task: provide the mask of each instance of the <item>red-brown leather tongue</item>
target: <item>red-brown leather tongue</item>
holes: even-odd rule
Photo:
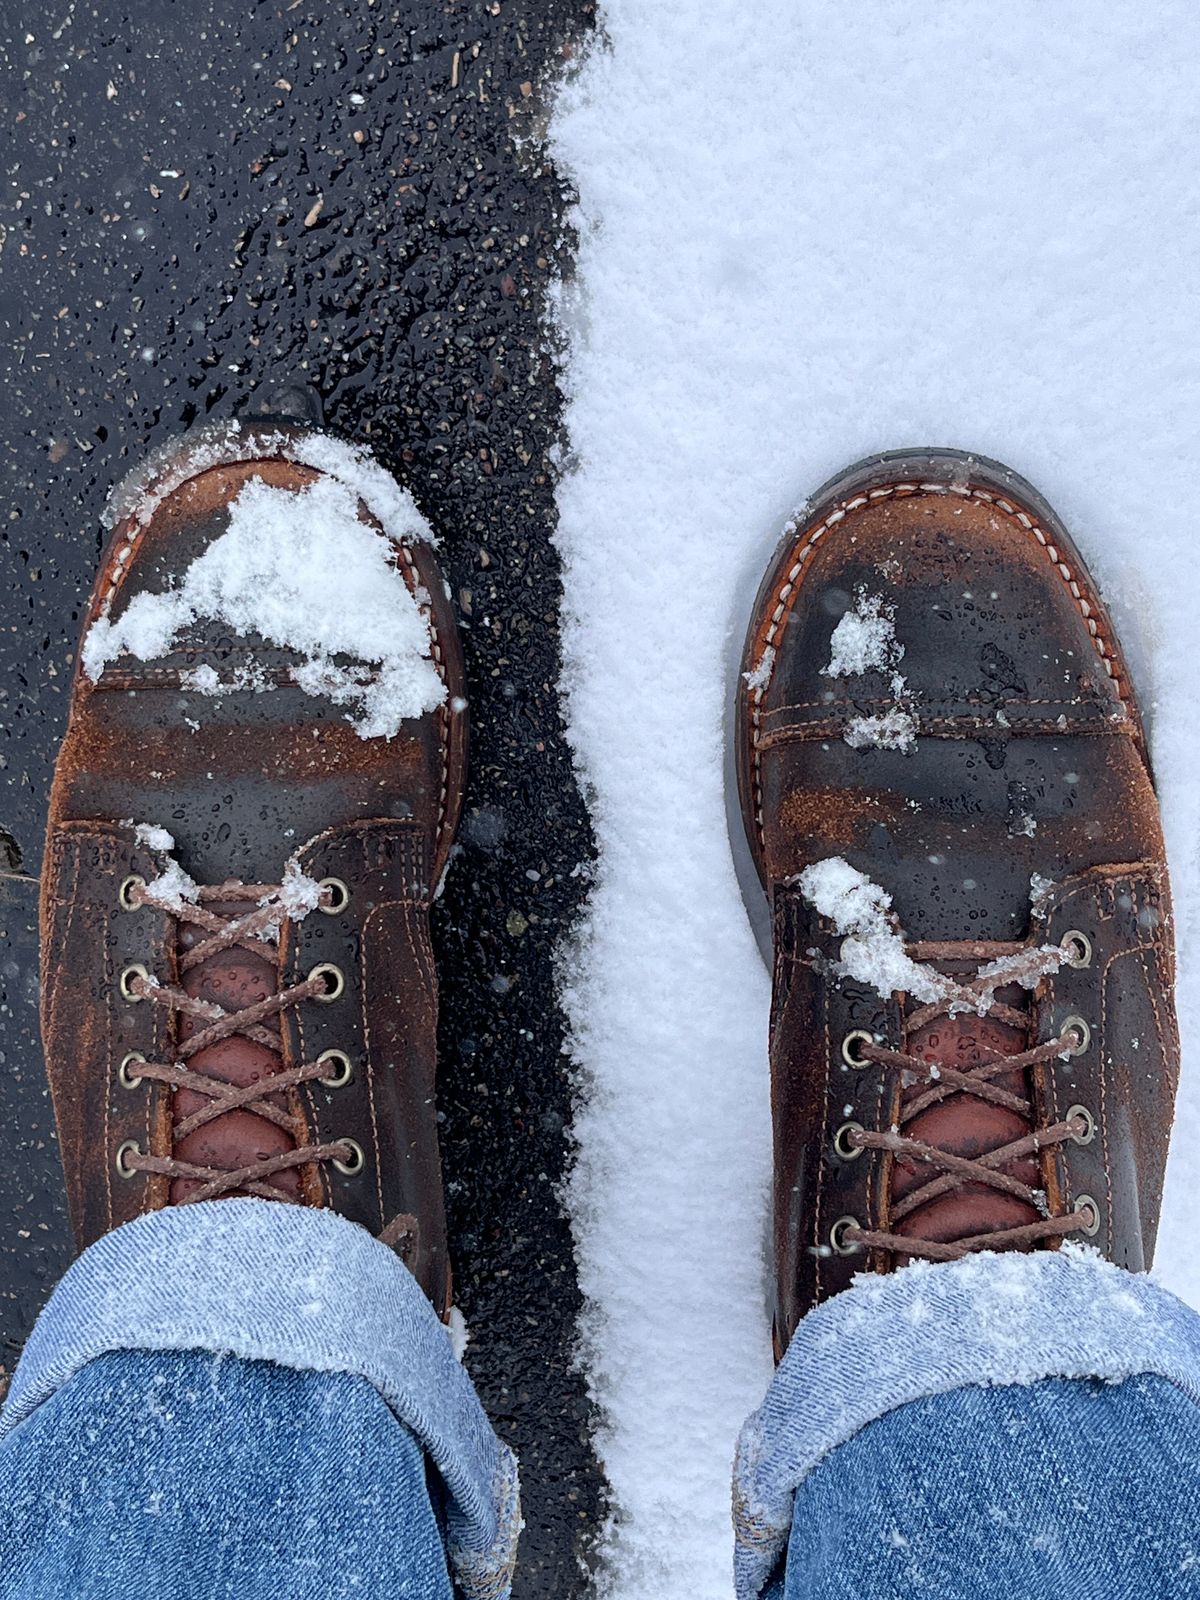
[[[901,1124],[902,1135],[971,1160],[1030,1133],[1030,1120],[974,1095],[956,1092]],[[987,1185],[968,1182],[925,1203],[892,1225],[896,1234],[940,1242],[951,1242],[982,1233],[1017,1227],[1036,1221],[1038,1214],[1026,1204]],[[1013,1055],[1029,1047],[1029,1029],[970,1012],[931,1020],[908,1035],[906,1050],[920,1059],[964,1072],[999,1053]],[[890,1196],[895,1203],[939,1174],[930,1164],[898,1156],[894,1162]],[[1039,1186],[1040,1172],[1036,1158],[1028,1155],[998,1169],[1035,1188]],[[1031,1089],[1025,1071],[1019,1068],[996,1075],[991,1081],[1013,1094],[1029,1100]],[[1000,993],[1005,1006],[1028,1010],[1029,993],[1015,986]],[[902,1088],[901,1109],[926,1092],[929,1084],[919,1083]]]
[[[294,1148],[296,1142],[285,1130],[249,1109],[239,1108],[214,1118],[179,1139],[173,1152],[180,1161],[231,1172]],[[276,956],[270,944],[262,944],[262,953],[235,947],[214,954],[184,973],[181,986],[191,996],[219,1003],[225,1010],[239,1009],[261,1001],[276,991],[278,980]],[[190,1059],[188,1065],[200,1073],[240,1086],[260,1081],[282,1070],[282,1053],[237,1034],[207,1046]],[[187,1088],[176,1090],[172,1106],[175,1127],[211,1102],[208,1097]],[[290,1199],[301,1200],[301,1176],[296,1169],[273,1174],[269,1182]],[[179,1042],[184,1042],[211,1025],[207,1019],[178,1014]],[[201,1185],[198,1179],[174,1178],[170,1190],[170,1203],[177,1203]],[[180,929],[179,948],[182,955],[205,935],[187,925]],[[222,916],[245,915],[245,903],[213,904],[207,907]],[[286,1113],[289,1108],[286,1094],[271,1095],[270,1103]],[[262,1025],[278,1036],[278,1023],[272,1018]]]

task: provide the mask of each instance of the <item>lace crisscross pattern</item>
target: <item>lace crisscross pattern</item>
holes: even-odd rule
[[[1080,1019],[1069,1019],[1056,1038],[1017,1052],[980,1049],[981,1059],[963,1071],[905,1050],[894,1049],[865,1034],[855,1042],[856,1056],[898,1076],[903,1089],[921,1091],[904,1097],[895,1124],[878,1132],[853,1123],[840,1130],[844,1152],[875,1151],[930,1169],[928,1179],[888,1206],[889,1229],[871,1229],[845,1218],[836,1243],[842,1251],[865,1248],[936,1261],[950,1261],[981,1250],[1021,1249],[1078,1232],[1094,1234],[1100,1220],[1094,1201],[1081,1196],[1075,1209],[1062,1215],[1046,1215],[1046,1195],[1005,1170],[1017,1162],[1071,1141],[1083,1143],[1095,1132],[1089,1116],[1077,1107],[1062,1121],[1039,1126],[1035,1102],[994,1081],[1013,1073],[1055,1064],[1080,1053],[1087,1043]],[[1043,1215],[1022,1226],[989,1230],[946,1243],[898,1233],[895,1227],[932,1201],[966,1185],[979,1185],[1009,1196]],[[921,1113],[953,1096],[968,1096],[1015,1113],[1030,1129],[1029,1133],[968,1158],[911,1135],[905,1131]],[[995,980],[978,977],[912,1012],[906,1020],[909,1036],[938,1020],[968,1009],[1026,1032],[1030,1023],[1028,1012],[1001,1002],[995,995]],[[1072,953],[1050,954],[1054,965]],[[1030,952],[1031,968],[1042,953]]]
[[[302,981],[279,989],[251,1005],[227,1008],[216,1001],[190,995],[179,983],[164,983],[141,967],[126,968],[121,985],[128,998],[148,1002],[196,1019],[201,1025],[188,1038],[177,1041],[174,1061],[134,1060],[129,1067],[129,1083],[145,1080],[196,1093],[207,1104],[173,1124],[173,1147],[202,1126],[241,1108],[281,1128],[293,1146],[230,1171],[180,1159],[124,1146],[117,1159],[123,1176],[141,1172],[196,1181],[179,1204],[242,1194],[285,1200],[292,1198],[271,1179],[291,1169],[333,1161],[349,1171],[362,1155],[354,1141],[308,1142],[306,1121],[275,1104],[278,1097],[318,1078],[328,1081],[330,1061],[318,1059],[268,1073],[249,1084],[236,1085],[191,1064],[206,1048],[239,1035],[281,1056],[280,1018],[286,1010],[308,1001],[330,999],[331,978],[342,981],[334,968],[319,965]],[[147,906],[168,913],[179,925],[190,925],[200,936],[179,958],[179,977],[219,954],[239,948],[260,956],[278,947],[281,924],[291,914],[285,885],[247,884],[239,881],[194,886],[186,897],[166,880],[148,883],[133,877],[122,895],[129,909]],[[322,887],[326,905],[330,891]]]

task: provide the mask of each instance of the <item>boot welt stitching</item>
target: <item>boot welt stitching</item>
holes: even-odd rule
[[[751,671],[756,670],[767,650],[771,648],[799,577],[812,556],[813,549],[824,533],[842,521],[849,512],[857,511],[874,501],[897,497],[909,498],[919,493],[955,495],[993,505],[1033,534],[1049,557],[1074,599],[1086,624],[1099,657],[1123,704],[1130,709],[1122,684],[1113,667],[1107,645],[1071,571],[1041,528],[1006,500],[981,489],[941,484],[898,483],[879,487],[849,501],[829,514],[794,553],[796,557],[777,596],[758,662],[751,662]],[[770,685],[770,670],[765,681],[751,692],[754,820],[760,848],[765,853],[760,752],[758,746],[762,702]]]
[[[135,552],[149,525],[149,520],[133,528],[114,555],[110,563],[107,585],[96,616],[107,616],[125,573],[125,568]],[[441,750],[441,777],[438,818],[435,831],[440,839],[448,797],[448,731],[445,717],[439,707],[438,715]],[[448,690],[443,652],[431,607],[421,609],[430,631],[432,657],[444,687]],[[180,488],[209,470],[225,470],[270,458],[262,456],[238,456],[202,469],[182,479],[175,487]],[[419,586],[419,577],[408,545],[398,540],[392,540],[407,567],[410,591]]]

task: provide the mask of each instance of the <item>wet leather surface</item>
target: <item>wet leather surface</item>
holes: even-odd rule
[[[773,905],[775,976],[771,1041],[776,1148],[777,1334],[785,1340],[807,1307],[844,1287],[857,1270],[890,1270],[893,1258],[883,1251],[838,1254],[830,1242],[838,1218],[887,1232],[890,1206],[931,1175],[910,1162],[864,1153],[844,1160],[833,1141],[846,1119],[886,1132],[911,1092],[875,1065],[851,1066],[840,1053],[844,1035],[860,1027],[894,1047],[949,1066],[969,1064],[991,1049],[1020,1050],[1052,1038],[1068,1014],[1089,1017],[1092,1045],[1084,1055],[998,1080],[1052,1122],[1082,1102],[1106,1131],[1086,1145],[1011,1164],[1011,1175],[1032,1184],[1039,1171],[1049,1206],[1069,1209],[1080,1192],[1098,1200],[1102,1224],[1091,1242],[1127,1266],[1151,1260],[1178,1068],[1170,907],[1161,830],[1132,687],[1106,614],[1077,553],[1047,510],[981,475],[981,494],[949,484],[969,471],[952,462],[927,493],[915,488],[921,474],[879,463],[833,492],[782,547],[758,597],[745,663],[753,669],[768,645],[777,653],[763,694],[740,691],[740,779],[750,848]],[[1002,993],[1027,1018],[1020,1026],[961,1016],[909,1030],[913,1002],[828,976],[841,942],[793,883],[808,864],[839,854],[888,891],[907,939],[967,948],[975,940],[1040,944],[1084,928],[1094,949],[1087,972],[1064,968],[1032,994]],[[885,671],[829,675],[831,632],[860,593],[883,596],[893,616],[916,734],[913,749],[854,748],[843,738],[851,719],[897,703]],[[970,1183],[908,1214],[898,1231],[942,1242],[1036,1220],[1023,1202]],[[904,1129],[958,1155],[974,1157],[1028,1131],[1011,1111],[953,1096]],[[1030,901],[1033,876],[1056,883],[1034,915]],[[1065,1011],[1058,997],[1071,993],[1079,1011]]]

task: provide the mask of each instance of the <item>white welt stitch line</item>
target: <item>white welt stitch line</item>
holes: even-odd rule
[[[135,545],[142,530],[138,530],[127,539],[126,543],[116,558],[113,570],[113,574],[108,584],[101,607],[102,613],[106,614],[119,585],[125,565],[132,553]]]
[[[1128,704],[1116,676],[1108,647],[1070,569],[1038,524],[1007,501],[982,489],[930,484],[897,483],[876,488],[839,506],[812,530],[796,552],[797,558],[788,573],[786,581],[776,593],[776,602],[757,663],[752,660],[750,669],[753,673],[772,646],[801,572],[815,544],[825,532],[843,520],[849,512],[886,498],[923,492],[943,494],[951,492],[995,506],[1036,537],[1067,586],[1088,628],[1108,677],[1117,683],[1118,694],[1128,710]],[[751,712],[754,780],[754,814],[760,845],[764,850],[760,739],[762,716],[762,702],[769,688],[774,665],[773,661],[766,681],[753,691]]]

